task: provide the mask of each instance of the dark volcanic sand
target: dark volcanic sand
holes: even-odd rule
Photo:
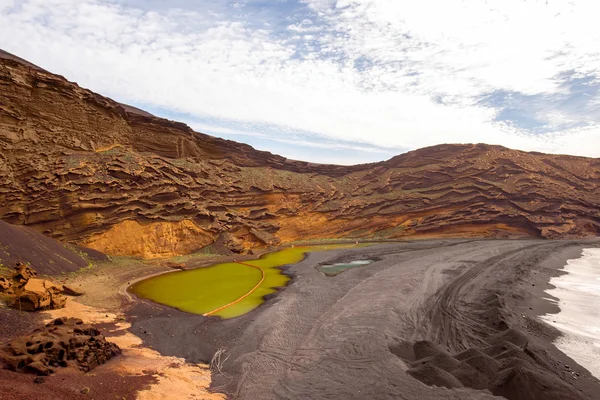
[[[64,245],[27,227],[12,225],[0,220],[0,264],[11,270],[19,261],[29,264],[41,275],[54,275],[76,271],[89,265],[89,261],[83,258],[79,253],[85,253],[88,258],[99,261],[107,260],[105,255],[97,251],[76,246]]]
[[[42,324],[42,318],[36,313],[34,313],[6,308],[0,308],[0,345],[5,344],[16,337],[30,332]]]
[[[192,362],[208,362],[217,349],[224,349],[229,357],[213,375],[213,389],[234,398],[253,399],[309,398],[314,399],[492,399],[491,393],[467,388],[449,389],[424,385],[413,376],[430,383],[455,387],[457,380],[442,370],[457,363],[450,356],[466,350],[477,355],[480,364],[498,364],[477,352],[485,349],[495,358],[508,357],[501,365],[511,367],[512,374],[501,374],[494,392],[517,399],[600,398],[600,383],[551,344],[559,332],[535,320],[535,316],[549,311],[548,303],[539,301],[551,275],[555,275],[566,259],[577,257],[582,248],[599,246],[599,242],[579,242],[536,240],[439,240],[400,243],[312,254],[305,260],[288,269],[295,277],[289,286],[256,310],[242,317],[224,321],[188,314],[147,302],[140,302],[130,310],[134,333],[163,354],[184,357]],[[443,363],[432,365],[429,360],[409,375],[412,348],[408,343],[426,339],[442,348]],[[326,277],[314,268],[318,263],[343,261],[349,257],[376,258],[381,260],[366,267],[347,271],[333,278]],[[527,354],[520,348],[500,343],[495,347],[493,337],[509,327],[518,333],[505,335],[518,343],[526,333]],[[457,374],[465,385],[478,385],[479,373],[464,364]],[[422,345],[417,351],[427,354]]]

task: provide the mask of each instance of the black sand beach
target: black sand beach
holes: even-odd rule
[[[291,266],[288,271],[294,278],[291,284],[253,312],[228,321],[192,315],[145,301],[137,302],[128,312],[133,332],[143,338],[144,342],[164,354],[183,357],[192,362],[209,362],[218,350],[222,355],[213,364],[213,390],[241,399],[321,398],[336,399],[491,399],[493,394],[512,399],[594,399],[600,397],[600,383],[551,344],[559,333],[535,318],[552,310],[549,302],[540,300],[551,276],[584,247],[598,247],[598,241],[496,240],[431,240],[389,244],[311,254],[302,262]],[[334,263],[362,258],[381,260],[366,267],[351,269],[331,279],[314,268],[322,262]]]

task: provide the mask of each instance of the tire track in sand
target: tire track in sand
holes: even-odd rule
[[[483,297],[494,292],[494,288],[484,287],[489,282],[488,275],[495,274],[499,277],[506,275],[513,275],[515,266],[532,264],[538,261],[546,255],[548,246],[555,248],[557,244],[534,244],[503,253],[479,262],[468,269],[452,281],[442,287],[425,301],[413,315],[417,313],[419,321],[413,325],[421,327],[415,331],[413,337],[417,339],[426,339],[439,344],[453,352],[459,352],[470,347],[485,344],[484,339],[501,331],[493,327],[482,318],[482,308],[485,302]]]

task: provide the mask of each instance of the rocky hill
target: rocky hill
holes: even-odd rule
[[[189,253],[214,243],[238,252],[255,247],[304,239],[343,237],[395,238],[444,236],[513,237],[528,236],[554,238],[596,236],[600,231],[600,159],[523,152],[490,145],[440,145],[403,154],[385,162],[347,167],[299,162],[254,149],[249,146],[199,133],[182,123],[166,120],[101,96],[4,52],[0,57],[0,219],[13,224],[22,224],[59,240],[87,246],[110,254],[155,257]]]

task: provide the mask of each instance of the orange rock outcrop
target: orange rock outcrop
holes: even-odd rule
[[[384,162],[346,167],[293,161],[240,144],[195,132],[182,123],[161,119],[103,97],[51,73],[11,58],[0,59],[0,219],[15,224],[22,224],[63,241],[82,244],[112,254],[157,257],[189,253],[216,241],[236,251],[294,240],[339,237],[392,238],[446,236],[511,237],[527,236],[557,238],[595,236],[600,232],[600,159],[531,153],[482,144],[442,145],[413,151]]]
[[[37,272],[32,268],[25,264],[19,263],[10,277],[0,277],[0,300],[3,300],[12,307],[24,311],[31,311],[64,308],[67,299],[62,295],[67,290],[74,293],[76,292],[64,286],[57,285],[48,280],[37,278]]]

